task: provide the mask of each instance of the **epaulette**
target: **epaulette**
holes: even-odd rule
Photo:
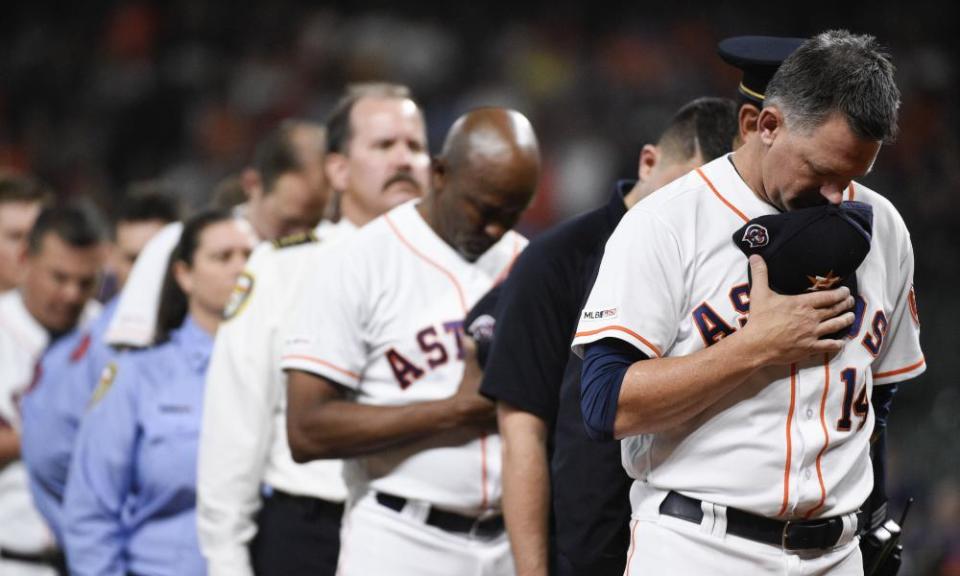
[[[313,231],[309,232],[302,232],[289,235],[273,240],[272,243],[275,248],[280,249],[306,244],[319,241]]]

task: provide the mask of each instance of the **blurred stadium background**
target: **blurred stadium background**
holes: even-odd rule
[[[960,310],[955,287],[960,285],[960,129],[958,98],[958,4],[945,2],[701,3],[516,2],[512,3],[327,2],[101,1],[72,3],[22,2],[5,7],[0,26],[0,165],[34,173],[54,186],[62,197],[90,196],[108,212],[131,179],[166,178],[192,207],[205,203],[218,181],[242,167],[256,139],[279,118],[294,116],[322,119],[346,82],[379,79],[408,83],[425,108],[433,151],[456,115],[480,104],[510,105],[526,112],[539,132],[547,167],[539,199],[522,224],[531,236],[554,222],[601,203],[614,179],[633,176],[640,146],[658,133],[676,107],[699,95],[734,95],[738,74],[715,55],[716,41],[739,34],[809,35],[835,26],[876,35],[893,53],[903,97],[899,142],[884,148],[874,171],[863,182],[890,197],[912,230],[917,259],[916,281],[929,369],[923,377],[900,388],[891,420],[892,460],[890,486],[895,514],[909,495],[917,500],[906,527],[907,564],[901,574],[960,574],[960,353]]]

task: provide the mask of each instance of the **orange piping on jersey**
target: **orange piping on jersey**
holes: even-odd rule
[[[638,519],[633,521],[633,526],[631,530],[631,538],[628,556],[626,564],[626,570],[624,576],[630,576],[630,564],[635,551],[636,543],[635,539],[635,535],[636,529],[639,523]]]
[[[824,505],[826,497],[826,491],[823,479],[821,463],[823,455],[829,445],[829,434],[825,419],[825,408],[830,384],[829,355],[825,354],[824,357],[825,382],[821,400],[820,415],[821,424],[824,436],[824,444],[817,456],[816,461],[816,468],[821,491],[821,498],[818,504],[807,512],[803,517],[808,519],[818,510]]]
[[[749,218],[724,197],[718,191],[712,182],[707,177],[699,167],[695,169],[698,174],[706,183],[711,190],[717,197],[723,203],[745,222],[749,222]]]
[[[874,379],[888,377],[910,372],[918,368],[919,368],[925,364],[925,358],[921,358],[918,362],[902,368],[889,371],[885,372],[875,373],[873,375]]]
[[[454,275],[448,270],[425,255],[414,247],[400,232],[391,219],[389,215],[384,215],[385,220],[391,229],[401,242],[417,256],[435,268],[443,274],[447,276],[455,288],[462,308],[465,315],[469,310],[463,292],[462,288]]]
[[[496,278],[493,283],[494,287],[504,281],[512,269],[520,253],[519,243],[520,244],[518,237],[514,237],[513,253],[509,262]]]
[[[597,329],[575,333],[575,337],[589,336],[606,331],[615,330],[624,332],[641,341],[653,351],[658,358],[663,356],[659,348],[635,332],[625,327],[617,325],[613,325]]]
[[[792,442],[791,427],[795,406],[797,369],[794,362],[790,367],[791,384],[790,389],[790,401],[786,423],[786,455],[784,471],[783,490],[783,496],[782,505],[778,515],[783,515],[786,511],[789,501],[789,485],[791,468],[792,450]]]
[[[306,355],[286,355],[281,358],[282,361],[291,360],[303,360],[321,365],[341,373],[356,380],[359,380],[359,374],[353,372],[339,367],[327,361],[321,360],[321,359]]]
[[[486,433],[482,433],[480,438],[481,452],[481,462],[482,466],[481,471],[481,478],[482,496],[481,509],[485,510],[487,508],[489,500],[487,486],[487,468],[486,464],[487,458],[487,448],[486,443],[487,437]]]
[[[855,191],[854,186],[852,181],[851,181],[848,186],[848,192],[849,190],[848,199],[849,201],[853,201],[855,197]]]

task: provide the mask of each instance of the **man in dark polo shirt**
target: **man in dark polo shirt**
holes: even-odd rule
[[[593,443],[585,437],[579,406],[579,360],[569,360],[569,342],[607,239],[629,207],[653,191],[707,161],[729,152],[737,131],[736,104],[731,100],[703,97],[681,108],[656,145],[645,145],[641,151],[638,182],[619,182],[607,205],[555,227],[530,244],[518,260],[501,291],[494,316],[498,318],[481,392],[498,401],[498,420],[504,440],[504,509],[518,574],[546,574],[553,557],[559,574],[593,574],[622,573],[624,564],[629,506],[627,500],[628,479],[620,465],[619,443]],[[549,552],[548,525],[551,482],[556,533],[556,554]],[[490,323],[475,313],[467,321],[468,333],[482,340],[476,328]],[[553,455],[549,469],[546,461],[551,447]]]

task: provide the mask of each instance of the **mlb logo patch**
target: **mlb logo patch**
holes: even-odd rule
[[[592,311],[583,311],[583,320],[594,320],[611,319],[617,317],[618,313],[618,308],[607,309]]]

